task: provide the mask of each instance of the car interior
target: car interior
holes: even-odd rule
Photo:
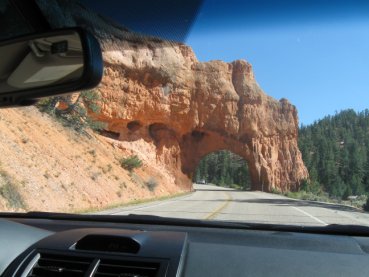
[[[30,211],[25,213],[17,212],[4,212],[0,214],[0,276],[7,277],[88,276],[107,277],[202,276],[369,276],[369,228],[362,226],[340,226],[330,225],[317,227],[255,223],[243,223],[230,221],[163,218],[150,215],[105,215],[53,213]],[[1,8],[9,4],[19,13],[28,27],[19,29],[17,36],[9,27],[3,27],[0,33],[10,33],[0,46],[0,90],[7,98],[10,93],[14,93],[14,102],[3,101],[3,108],[19,106],[52,93],[58,95],[96,86],[103,74],[103,62],[98,60],[99,52],[94,56],[85,52],[97,50],[77,35],[84,31],[95,34],[81,22],[80,26],[64,26],[61,33],[43,26],[49,20],[39,7],[42,2],[50,8],[54,1],[41,1],[1,0],[0,15],[2,24],[9,22]],[[207,180],[198,178],[197,183],[206,187]],[[24,29],[32,29],[36,32],[23,33]],[[91,75],[95,81],[90,81]]]

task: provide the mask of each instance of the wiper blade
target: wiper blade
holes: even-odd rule
[[[332,224],[325,226],[326,230],[332,232],[340,233],[345,234],[351,234],[355,235],[356,234],[369,235],[369,226],[363,225],[349,225],[335,224]]]
[[[168,225],[186,226],[207,227],[219,227],[228,228],[232,227],[233,228],[241,228],[243,229],[252,227],[251,225],[242,222],[226,221],[209,220],[193,219],[187,219],[168,217],[164,217],[149,215],[130,214],[126,216],[130,219],[141,221],[153,221],[153,223],[160,223]]]
[[[85,214],[54,213],[46,212],[33,211],[25,213],[0,213],[0,217],[15,218],[28,218],[39,219],[62,220],[89,221],[100,222],[125,223],[155,225],[185,226],[192,227],[206,227],[229,228],[236,228],[243,229],[252,227],[244,223],[207,220],[187,219],[164,217],[149,215],[140,215],[136,214],[122,215],[107,215]]]
[[[257,229],[262,230],[292,232],[312,233],[321,234],[339,235],[358,236],[369,236],[369,226],[359,225],[349,225],[333,224],[322,226],[308,226],[300,225],[268,224],[260,224],[246,223],[252,229]]]
[[[173,218],[150,215],[140,215],[136,214],[122,215],[107,215],[85,214],[52,213],[46,212],[29,212],[27,213],[0,213],[0,217],[13,218],[30,218],[39,219],[62,220],[89,221],[97,222],[114,223],[142,224],[147,225],[163,225],[185,227],[205,227],[231,229],[276,231],[291,232],[313,233],[320,234],[345,235],[354,236],[369,236],[369,226],[355,225],[348,225],[332,224],[325,226],[314,226],[292,225],[277,224],[257,223],[248,222],[228,221],[207,220],[187,219]]]

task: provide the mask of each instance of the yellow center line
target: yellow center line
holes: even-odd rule
[[[208,215],[204,218],[206,220],[210,219],[214,219],[218,214],[228,206],[232,199],[231,195],[227,192],[225,192],[225,194],[227,197],[226,201],[219,207],[214,211]]]

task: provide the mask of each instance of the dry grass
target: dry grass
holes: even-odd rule
[[[18,186],[17,185],[8,174],[4,170],[0,170],[0,196],[4,198],[7,202],[8,207],[14,209],[19,210],[19,209],[23,210],[27,207],[26,206],[22,197],[18,190]]]
[[[74,211],[74,213],[78,214],[82,214],[95,213],[101,211],[108,210],[121,207],[122,208],[129,206],[134,205],[142,204],[157,201],[163,201],[165,200],[183,196],[184,196],[189,194],[193,192],[182,192],[176,194],[158,197],[143,199],[135,200],[128,202],[122,203],[118,203],[111,205],[105,207],[101,209],[96,208],[92,208]]]
[[[335,204],[339,204],[354,207],[360,209],[362,209],[366,199],[365,197],[359,197],[355,200],[349,201],[351,200],[344,200],[340,199],[332,198],[327,194],[325,194],[317,195],[311,192],[307,192],[302,190],[301,191],[293,192],[286,192],[282,193],[278,191],[271,191],[274,193],[278,194],[283,195],[290,198],[302,200],[313,201],[328,203]]]

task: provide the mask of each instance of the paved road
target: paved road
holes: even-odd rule
[[[203,219],[229,220],[236,221],[246,221],[258,223],[290,224],[323,226],[329,224],[342,224],[369,225],[369,214],[361,212],[353,208],[346,206],[316,202],[296,200],[278,195],[255,191],[251,192],[247,191],[240,191],[209,185],[194,185],[195,192],[188,195],[167,200],[154,202],[138,205],[129,206],[100,212],[100,214],[114,214],[118,215],[137,214],[155,215],[159,216],[180,218]]]

